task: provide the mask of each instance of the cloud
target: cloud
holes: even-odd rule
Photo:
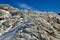
[[[19,3],[18,5],[22,8],[30,10],[32,10],[34,9],[26,4],[23,4]]]

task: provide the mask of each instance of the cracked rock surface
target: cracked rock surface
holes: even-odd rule
[[[60,16],[53,12],[45,12],[35,11],[21,10],[20,10],[16,8],[14,8],[7,4],[0,4],[0,40],[60,40]]]

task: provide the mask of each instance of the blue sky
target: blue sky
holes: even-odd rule
[[[50,11],[55,12],[59,13],[60,11],[60,0],[0,0],[0,4],[8,4],[12,6],[20,9],[24,9],[33,10],[41,11],[52,12]]]

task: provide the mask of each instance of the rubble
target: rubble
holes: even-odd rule
[[[60,16],[57,14],[53,12],[46,12],[34,11],[22,10],[18,10],[20,9],[14,8],[12,7],[7,4],[0,4],[0,40],[60,40]]]

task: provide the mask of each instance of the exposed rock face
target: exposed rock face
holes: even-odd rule
[[[1,4],[0,7],[0,40],[60,40],[60,16],[52,12],[43,12],[35,11],[31,12],[27,10],[20,10],[16,8],[14,8],[6,4]],[[5,16],[4,17],[4,15],[5,15]]]

